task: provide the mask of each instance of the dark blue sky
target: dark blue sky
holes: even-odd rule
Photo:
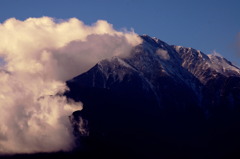
[[[0,23],[4,22],[8,18],[14,17],[18,19],[23,20],[29,17],[35,17],[48,16],[56,18],[65,19],[75,17],[90,25],[100,19],[106,20],[113,25],[115,29],[132,28],[139,34],[147,34],[151,36],[154,36],[170,44],[180,45],[188,47],[192,47],[200,50],[207,54],[215,50],[222,55],[234,63],[240,64],[240,59],[235,52],[235,46],[237,35],[240,31],[240,0],[203,0],[201,1],[195,0],[113,0],[40,0],[0,0]]]

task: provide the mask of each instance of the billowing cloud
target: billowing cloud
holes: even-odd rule
[[[21,21],[14,18],[9,19],[0,25],[0,56],[5,61],[0,67],[0,86],[1,84],[0,95],[0,153],[18,153],[47,152],[63,150],[70,150],[74,145],[74,138],[72,134],[71,125],[67,118],[73,111],[82,109],[82,104],[67,100],[64,96],[58,96],[56,95],[68,89],[65,84],[65,81],[77,75],[86,71],[100,60],[114,56],[127,56],[130,52],[131,48],[141,42],[140,38],[133,32],[123,32],[114,30],[112,25],[105,21],[101,20],[90,26],[86,25],[78,19],[74,18],[65,21],[61,21],[49,17],[31,18]]]

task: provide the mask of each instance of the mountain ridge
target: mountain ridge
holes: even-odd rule
[[[64,95],[77,101],[82,101],[84,105],[82,112],[75,112],[73,116],[88,122],[89,137],[101,144],[106,144],[103,148],[120,154],[122,149],[125,155],[149,156],[153,157],[160,156],[166,157],[167,153],[175,152],[178,156],[194,158],[208,157],[215,158],[220,155],[226,155],[236,152],[223,145],[231,143],[230,147],[235,149],[239,147],[235,145],[240,139],[236,133],[240,131],[240,78],[239,69],[230,62],[221,57],[213,55],[206,55],[198,50],[178,46],[170,45],[158,39],[143,34],[143,43],[133,48],[129,57],[114,57],[100,61],[88,71],[68,81],[67,84],[70,90]],[[226,148],[226,151],[221,149],[221,146]],[[223,139],[223,143],[217,143]],[[94,145],[94,142],[87,145]],[[81,133],[76,133],[81,137]],[[214,152],[220,150],[223,152]],[[192,149],[192,153],[188,152]],[[158,150],[161,147],[162,151]],[[76,124],[75,128],[77,132]]]

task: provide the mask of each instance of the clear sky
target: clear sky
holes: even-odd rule
[[[240,0],[158,0],[0,0],[0,23],[4,22],[8,18],[14,17],[18,19],[23,20],[29,17],[35,17],[48,16],[61,19],[65,19],[75,17],[90,25],[100,19],[106,20],[113,25],[115,29],[120,29],[125,28],[129,29],[133,28],[137,34],[147,34],[151,36],[154,36],[170,44],[180,45],[188,47],[192,47],[200,50],[207,54],[216,51],[239,66],[240,66],[240,55],[236,55],[236,44],[237,36],[240,36]]]

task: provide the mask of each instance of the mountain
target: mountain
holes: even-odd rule
[[[70,90],[64,94],[69,98],[83,102],[84,106],[82,111],[74,112],[71,118],[75,131],[74,132],[78,138],[80,150],[97,154],[102,157],[117,158],[161,158],[222,158],[235,155],[240,147],[239,143],[240,139],[239,135],[240,129],[240,69],[224,58],[216,55],[207,55],[198,50],[168,44],[156,38],[153,38],[147,35],[141,35],[143,43],[133,48],[129,57],[114,57],[100,61],[88,71],[66,82]]]

